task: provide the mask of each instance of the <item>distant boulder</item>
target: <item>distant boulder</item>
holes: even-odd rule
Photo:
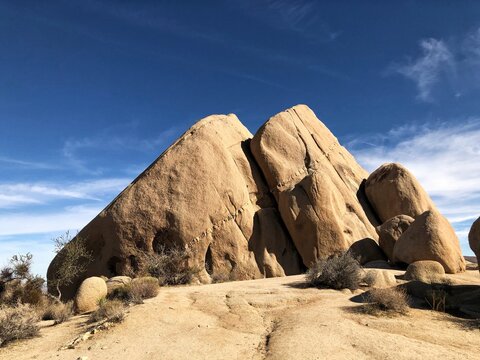
[[[383,223],[381,226],[377,227],[377,231],[379,236],[379,245],[390,261],[392,261],[393,257],[393,251],[395,243],[414,221],[412,217],[405,215],[397,215]]]
[[[431,260],[439,262],[444,268],[447,273],[456,273],[465,271],[466,265],[460,249],[459,241],[451,225],[441,214],[436,211],[427,211],[416,217],[414,221],[395,243],[393,254],[393,262],[410,264],[417,261],[424,260]]]
[[[428,210],[435,210],[433,203],[428,195],[416,179],[406,168],[399,164],[395,163],[389,163],[381,166],[371,174],[366,181],[365,186],[365,191],[368,199],[382,223],[398,215],[407,215],[414,218]]]
[[[470,247],[475,254],[477,258],[477,264],[479,264],[480,262],[480,218],[478,218],[473,224],[471,228],[468,236],[469,242]],[[479,266],[479,270],[480,272],[480,268]]]

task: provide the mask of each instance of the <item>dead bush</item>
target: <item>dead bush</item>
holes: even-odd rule
[[[144,272],[149,275],[158,279],[162,285],[173,285],[188,284],[201,269],[193,268],[188,265],[188,258],[189,256],[187,252],[176,247],[168,249],[162,246],[151,253],[142,254],[141,261]]]
[[[368,313],[375,314],[382,312],[387,312],[392,313],[403,314],[407,313],[409,308],[408,303],[408,297],[405,290],[395,287],[390,288],[375,288],[370,290],[366,295],[366,299],[368,303],[364,308],[364,311]]]
[[[438,289],[440,290],[432,290],[428,292],[426,297],[425,300],[429,306],[432,310],[440,312],[444,312],[446,311],[446,307],[447,297],[448,295],[446,291],[442,289]]]
[[[0,347],[3,346],[9,342],[16,340],[31,338],[38,335],[39,329],[37,323],[39,319],[37,312],[31,305],[25,304],[19,304],[13,307],[5,307],[7,306],[0,307]]]
[[[344,253],[334,255],[325,260],[319,260],[314,263],[308,271],[306,277],[307,281],[313,286],[320,288],[345,289],[358,289],[363,277],[363,271],[359,263],[348,251]]]
[[[74,308],[72,300],[66,303],[56,301],[54,302],[50,302],[45,308],[42,315],[42,320],[54,320],[55,324],[59,324],[64,322],[68,320],[73,316],[74,312]]]
[[[159,292],[160,288],[158,279],[151,277],[143,277],[141,278],[135,278],[131,283],[127,285],[121,286],[115,289],[109,294],[108,298],[114,300],[119,300],[125,303],[131,303],[139,304],[143,303],[144,299],[152,298],[157,296]]]
[[[114,300],[102,299],[99,303],[99,308],[91,314],[90,313],[89,322],[96,322],[104,320],[111,322],[119,323],[123,321],[125,317],[126,310],[125,305],[122,301]]]

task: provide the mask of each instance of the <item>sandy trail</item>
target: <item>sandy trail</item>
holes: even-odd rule
[[[359,305],[351,301],[353,294],[349,291],[320,290],[301,287],[303,276],[287,277],[198,286],[162,288],[159,296],[131,309],[125,322],[105,331],[95,334],[93,338],[83,342],[73,350],[57,350],[85,330],[85,317],[78,317],[68,323],[42,329],[41,336],[32,340],[16,343],[0,350],[0,359],[76,359],[81,356],[87,356],[89,360],[98,359],[267,359],[478,359],[480,346],[480,329],[468,329],[449,315],[414,309],[406,316],[392,317],[385,316],[379,317],[356,313],[351,309]],[[471,272],[470,278],[478,277],[478,273]]]

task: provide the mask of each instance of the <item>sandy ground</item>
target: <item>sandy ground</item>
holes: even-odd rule
[[[356,313],[353,308],[362,306],[350,300],[355,294],[349,291],[319,290],[311,288],[302,288],[303,276],[288,277],[198,286],[162,288],[158,297],[131,308],[125,321],[108,330],[99,332],[73,349],[57,350],[86,330],[85,317],[78,317],[64,324],[43,328],[40,337],[31,340],[14,343],[0,350],[0,359],[76,359],[82,356],[92,359],[210,359],[437,359],[478,359],[480,355],[480,329],[468,326],[469,322],[454,318],[450,315],[424,310],[413,309],[405,316],[375,316]],[[463,281],[480,285],[479,271],[469,271],[461,276]]]

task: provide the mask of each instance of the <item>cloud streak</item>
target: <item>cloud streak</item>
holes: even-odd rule
[[[448,42],[442,39],[433,39],[435,38],[424,39],[419,42],[420,54],[414,59],[409,58],[405,62],[393,64],[387,69],[387,74],[396,73],[415,83],[417,90],[417,99],[424,102],[433,102],[435,98],[434,94],[438,88],[442,85],[452,93],[456,97],[460,97],[466,92],[474,88],[478,87],[478,80],[480,80],[480,27],[460,38],[453,39]]]

